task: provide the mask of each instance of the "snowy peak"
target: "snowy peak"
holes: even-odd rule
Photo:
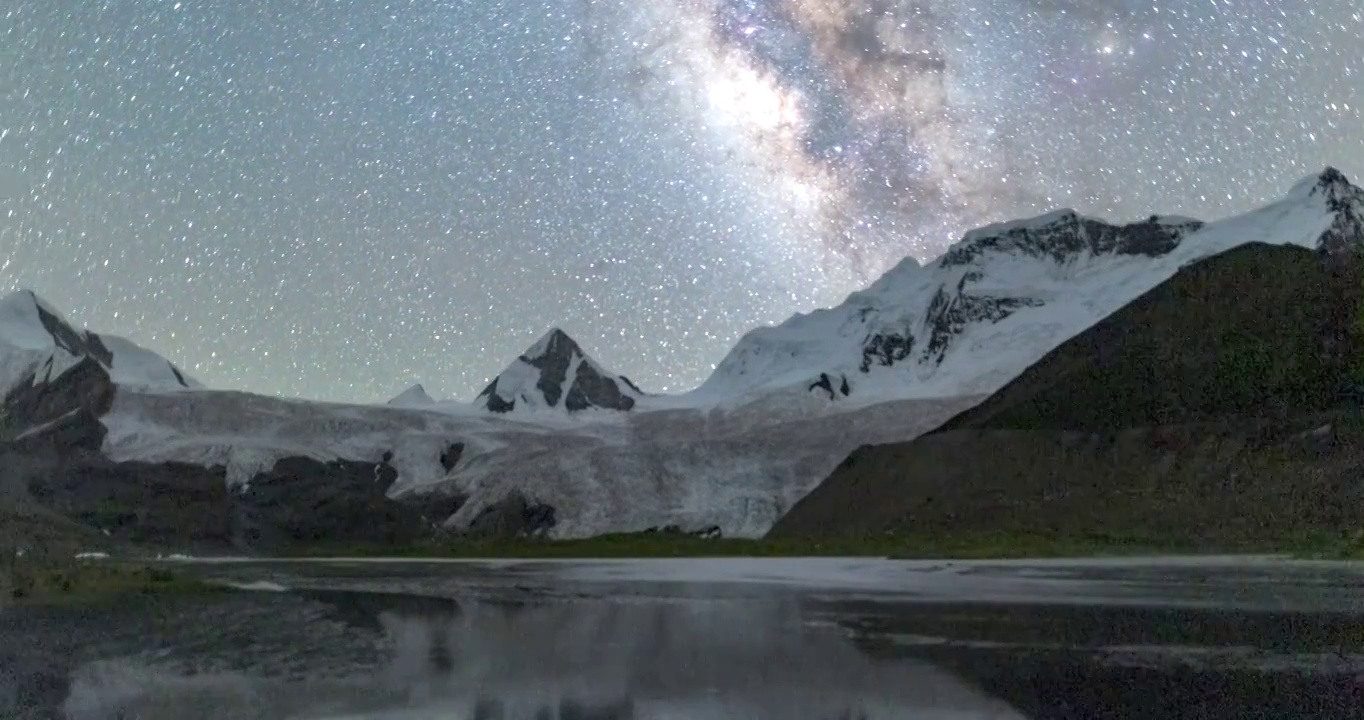
[[[30,290],[18,290],[0,299],[0,390],[7,390],[31,374],[33,382],[48,382],[88,358],[104,369],[115,383],[151,387],[176,388],[197,388],[202,386],[159,355],[119,336],[101,335],[85,330],[78,330],[55,308]]]
[[[1293,244],[1329,252],[1364,247],[1364,194],[1338,171],[1330,168],[1297,184],[1282,200],[1246,214],[1211,223],[1176,216],[1156,216],[1126,224],[1114,224],[1066,209],[1033,218],[974,229],[932,263],[902,262],[865,290],[852,294],[841,306],[793,317],[776,327],[759,328],[744,336],[697,392],[698,399],[723,402],[762,392],[788,390],[845,402],[866,403],[895,399],[958,396],[992,392],[1055,346],[1172,276],[1181,266],[1246,243]]]
[[[1301,200],[1311,203],[1321,203],[1330,223],[1322,232],[1317,241],[1317,249],[1334,256],[1364,248],[1364,190],[1351,184],[1344,174],[1335,168],[1329,167],[1318,175],[1308,177],[1296,184],[1289,194],[1289,200]]]
[[[594,408],[622,411],[630,410],[643,394],[628,378],[611,374],[585,354],[577,343],[561,329],[553,328],[529,348],[491,382],[477,398],[475,404],[492,412],[503,413],[519,410],[562,409],[570,413]]]
[[[846,398],[869,402],[904,397],[973,394],[982,390],[977,386],[931,388],[945,379],[939,369],[970,329],[995,325],[1023,311],[1040,309],[1058,300],[1075,282],[1111,267],[1165,257],[1205,224],[1189,218],[1153,216],[1138,222],[1118,226],[1065,209],[1033,218],[973,229],[939,258],[923,266],[906,259],[865,290],[852,294],[841,306],[794,317],[779,326],[754,330],[742,338],[698,392],[732,397],[790,386],[834,400]]]
[[[416,384],[406,390],[388,401],[387,405],[396,407],[413,408],[427,407],[435,404],[435,400],[430,397],[422,384]]]
[[[59,349],[73,355],[94,357],[106,366],[112,363],[112,355],[96,334],[79,332],[53,307],[30,290],[18,290],[0,299],[0,349],[37,351]]]
[[[521,359],[534,360],[549,357],[566,357],[574,355],[583,355],[582,350],[572,338],[564,331],[557,327],[553,327],[521,355]]]

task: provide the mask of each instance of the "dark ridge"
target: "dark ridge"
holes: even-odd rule
[[[1052,351],[984,402],[913,441],[859,448],[773,527],[772,538],[891,535],[1044,537],[1197,549],[1264,548],[1265,544],[1310,533],[1336,534],[1356,530],[1364,508],[1364,487],[1357,481],[1364,464],[1364,424],[1350,419],[1360,411],[1348,388],[1349,361],[1364,351],[1353,325],[1361,297],[1360,273],[1325,262],[1320,254],[1301,247],[1248,244],[1194,264]]]

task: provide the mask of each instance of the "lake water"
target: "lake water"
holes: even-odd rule
[[[1364,718],[1364,570],[1360,566],[1241,559],[1091,563],[931,563],[822,559],[526,563],[324,562],[193,562],[179,567],[247,590],[209,597],[143,598],[101,608],[11,609],[0,612],[0,718],[435,718],[503,720],[997,718]]]

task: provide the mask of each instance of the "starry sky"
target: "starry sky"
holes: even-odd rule
[[[600,361],[651,391],[681,391],[697,385],[744,331],[838,301],[907,255],[930,260],[969,227],[1065,206],[1120,220],[1162,212],[1214,219],[1278,198],[1295,179],[1332,163],[1356,179],[1364,172],[1364,12],[1357,0],[165,0],[8,0],[0,24],[0,292],[31,287],[82,325],[127,336],[166,355],[210,386],[342,401],[378,401],[421,381],[433,396],[466,400],[549,327],[562,326]]]

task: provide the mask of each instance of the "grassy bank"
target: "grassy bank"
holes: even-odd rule
[[[130,595],[138,595],[216,592],[219,588],[182,575],[166,568],[148,566],[144,564],[94,559],[74,559],[55,561],[50,558],[32,559],[17,556],[0,568],[0,605],[78,604],[103,602]]]
[[[495,558],[500,559],[531,558],[584,559],[710,557],[829,557],[833,556],[886,557],[905,559],[997,559],[1134,556],[1184,554],[1286,554],[1303,557],[1341,558],[1364,557],[1364,533],[1347,539],[1309,533],[1297,537],[1212,543],[1158,537],[1108,534],[1059,536],[1024,533],[997,532],[947,536],[850,537],[817,539],[704,539],[682,534],[660,533],[613,534],[573,540],[459,540],[435,541],[406,546],[341,545],[311,546],[286,554],[309,557]]]

